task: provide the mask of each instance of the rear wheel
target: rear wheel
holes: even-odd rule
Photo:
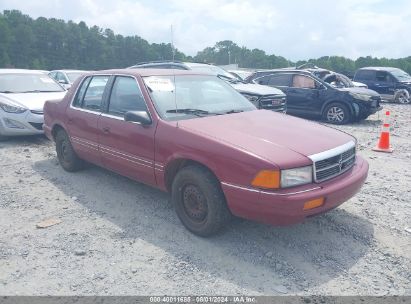
[[[60,164],[66,171],[73,172],[77,171],[83,168],[84,163],[77,155],[74,150],[72,146],[69,138],[67,134],[64,130],[59,130],[55,136],[56,148],[57,156]]]
[[[351,116],[348,107],[343,104],[339,103],[332,103],[326,107],[323,113],[323,119],[327,122],[340,125],[348,123],[351,119]]]
[[[394,101],[397,103],[406,104],[411,103],[411,99],[409,95],[408,91],[404,90],[399,90],[401,91],[397,91],[394,96]]]
[[[225,197],[220,187],[218,180],[206,169],[199,166],[190,166],[182,169],[178,172],[173,182],[171,195],[177,215],[185,227],[194,234],[205,237],[215,234],[223,228],[228,223],[231,218],[231,214],[226,204]]]

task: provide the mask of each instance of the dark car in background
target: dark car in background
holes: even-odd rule
[[[381,96],[376,92],[368,89],[355,87],[341,88],[333,86],[312,74],[311,72],[303,70],[288,70],[281,69],[275,70],[257,71],[245,80],[248,82],[280,88],[287,96],[287,113],[299,116],[308,117],[322,118],[327,122],[335,124],[345,124],[349,122],[361,120],[382,109],[380,106]]]
[[[201,72],[217,76],[226,81],[235,89],[239,92],[255,105],[257,108],[275,111],[285,113],[287,109],[286,95],[282,91],[275,88],[269,88],[258,84],[246,83],[239,77],[234,75],[219,67],[210,64],[173,61],[156,61],[154,62],[150,62],[140,63],[130,67],[134,69],[139,68],[171,69],[186,70],[193,70],[197,72]]]
[[[380,93],[383,99],[388,101],[392,101],[400,103],[411,103],[411,76],[401,69],[389,67],[365,67],[355,71],[354,80],[362,82],[368,85],[369,88]]]

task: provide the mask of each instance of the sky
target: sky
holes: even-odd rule
[[[343,56],[354,59],[364,56],[395,58],[411,56],[411,0],[247,0],[150,0],[30,0],[26,1],[0,0],[0,11],[8,9],[17,9],[34,18],[43,17],[86,22],[88,26],[96,25],[102,28],[111,28],[116,34],[129,35],[137,35],[151,43],[171,43],[171,24],[173,28],[173,40],[176,48],[188,55],[194,55],[219,41],[230,40],[242,47],[262,49],[268,54],[280,55],[290,60],[304,60],[330,55]]]

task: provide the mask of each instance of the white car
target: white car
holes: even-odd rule
[[[28,135],[43,134],[42,126],[44,121],[43,116],[43,107],[46,100],[63,99],[66,92],[63,87],[58,84],[46,74],[38,71],[19,69],[0,69],[0,140],[4,140],[11,136]]]
[[[88,73],[90,71],[78,70],[53,70],[48,73],[49,76],[55,80],[60,84],[67,90],[71,87],[75,80],[84,74]]]

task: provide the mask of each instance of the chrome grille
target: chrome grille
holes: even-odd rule
[[[343,173],[350,169],[354,165],[355,161],[355,142],[352,141],[346,144],[336,148],[317,154],[309,156],[313,161],[314,165],[314,178],[316,182],[321,182],[330,179]]]
[[[286,99],[284,96],[272,95],[266,95],[261,97],[260,97],[258,101],[262,109],[266,109],[281,112],[285,112],[286,110]]]

